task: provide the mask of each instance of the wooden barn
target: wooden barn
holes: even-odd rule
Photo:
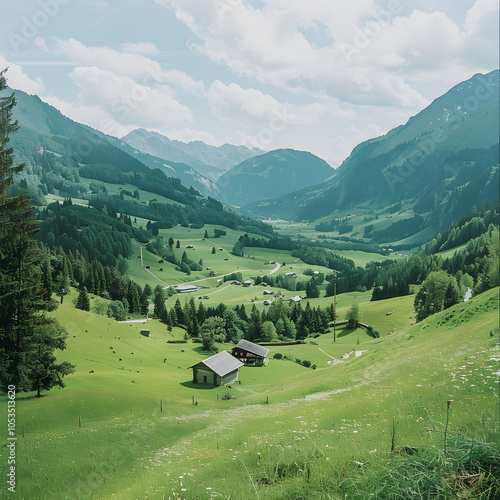
[[[218,386],[232,383],[238,380],[238,372],[243,363],[234,357],[226,351],[221,352],[202,361],[188,368],[193,368],[193,383],[203,383]]]
[[[267,361],[267,357],[269,352],[269,349],[254,343],[250,342],[246,340],[240,340],[240,342],[232,349],[232,353],[234,357],[246,364],[260,365],[264,365]]]

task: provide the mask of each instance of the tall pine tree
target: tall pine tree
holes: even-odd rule
[[[41,390],[47,390],[56,385],[63,386],[62,377],[72,372],[74,367],[68,363],[55,364],[54,349],[64,349],[67,334],[55,319],[47,317],[46,312],[56,309],[56,302],[48,296],[42,268],[43,254],[31,237],[37,232],[36,221],[33,217],[33,210],[23,192],[16,196],[8,196],[7,188],[14,183],[14,175],[23,169],[24,165],[13,166],[13,149],[8,147],[9,135],[17,130],[19,124],[12,120],[12,110],[15,105],[14,94],[0,97],[0,379],[3,391],[10,385],[15,385],[17,392],[36,390],[39,396]],[[0,74],[0,92],[5,90],[7,86],[3,70]]]

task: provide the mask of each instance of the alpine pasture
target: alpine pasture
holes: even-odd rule
[[[333,330],[298,345],[272,346],[267,367],[241,367],[238,382],[229,388],[193,384],[190,366],[211,355],[194,342],[168,343],[183,340],[184,330],[175,327],[170,333],[159,321],[119,323],[107,317],[74,309],[75,290],[67,295],[55,315],[69,333],[68,347],[58,357],[76,365],[75,373],[67,377],[67,387],[37,398],[30,394],[17,396],[18,462],[18,491],[15,498],[325,498],[351,498],[373,469],[382,465],[391,477],[392,449],[404,447],[431,449],[443,454],[445,421],[449,417],[449,446],[457,448],[457,437],[476,442],[499,442],[499,414],[498,287],[414,325],[413,295],[369,303],[370,293],[350,292],[336,297],[340,320],[354,302],[360,305],[361,320],[378,328],[383,336],[373,340],[362,327],[350,331],[338,325],[334,344]],[[249,248],[249,257],[230,256],[230,237],[205,242],[196,231],[178,227],[175,237],[182,238],[180,251],[191,251],[218,275],[242,271],[245,277],[268,273],[276,267],[267,261],[286,262],[277,272],[307,268],[283,252]],[[208,287],[193,294],[208,305],[255,303],[262,309],[262,286],[242,287],[210,279],[201,283]],[[207,278],[205,270],[187,277],[165,262],[162,272],[156,257],[143,251],[144,265],[137,256],[130,263],[130,274],[154,285],[154,278],[141,266],[146,265],[168,285]],[[323,294],[310,305],[325,307],[334,299]],[[309,360],[317,369],[303,367],[296,360]],[[151,338],[140,335],[140,329],[151,329]],[[220,343],[219,350],[230,350],[231,345]],[[272,359],[276,352],[289,359]],[[451,401],[451,417],[447,412],[447,401]],[[175,296],[166,302],[172,308]]]

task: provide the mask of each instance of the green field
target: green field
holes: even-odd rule
[[[17,495],[10,498],[254,498],[339,498],[348,484],[338,478],[357,478],[361,472],[357,462],[369,468],[390,461],[391,431],[394,421],[396,446],[431,446],[442,450],[443,434],[426,430],[434,426],[442,431],[446,420],[446,401],[453,400],[449,429],[468,438],[499,443],[498,376],[500,354],[489,332],[498,327],[498,287],[413,326],[412,296],[371,303],[366,295],[345,294],[338,297],[340,310],[359,300],[363,320],[380,328],[383,337],[374,340],[361,329],[346,331],[339,327],[335,345],[331,331],[301,345],[272,347],[271,354],[278,352],[291,358],[308,359],[317,365],[316,371],[291,361],[271,359],[266,367],[243,367],[240,371],[241,385],[233,384],[231,389],[192,385],[190,366],[210,354],[201,351],[200,344],[167,344],[167,340],[181,339],[184,331],[177,329],[170,333],[157,320],[147,322],[153,336],[145,338],[138,333],[143,324],[120,324],[112,320],[73,309],[71,301],[77,294],[68,295],[55,315],[70,334],[67,349],[58,356],[77,365],[76,372],[66,378],[67,388],[48,392],[43,399],[21,394],[17,396]],[[228,391],[235,398],[229,402],[221,399]],[[4,422],[6,405],[1,405]]]

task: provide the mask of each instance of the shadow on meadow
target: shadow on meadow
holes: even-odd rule
[[[191,379],[190,381],[183,382],[179,383],[184,387],[196,390],[205,390],[216,389],[221,386],[217,386],[207,383],[193,383]]]

